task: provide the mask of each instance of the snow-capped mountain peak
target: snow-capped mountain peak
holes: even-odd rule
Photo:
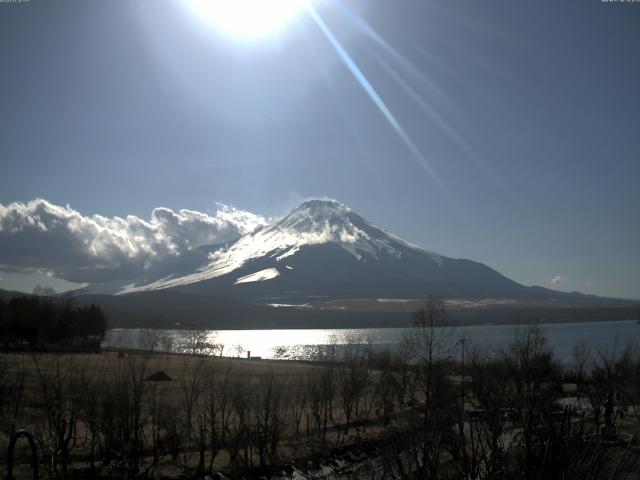
[[[348,207],[336,201],[330,200],[307,200],[283,218],[259,232],[258,237],[281,241],[280,243],[268,243],[279,250],[278,259],[296,253],[301,246],[333,243],[338,245],[358,259],[363,261],[368,256],[375,258],[384,254],[401,258],[403,250],[408,248],[426,252],[425,250],[402,240],[369,222]],[[432,252],[428,252],[437,260],[440,256]]]
[[[420,299],[435,295],[451,298],[475,299],[482,298],[539,298],[558,293],[523,286],[485,265],[471,260],[444,257],[409,243],[373,224],[342,203],[328,200],[308,200],[283,217],[246,234],[229,244],[204,246],[180,256],[160,274],[157,270],[129,285],[108,285],[109,293],[127,293],[166,289],[173,289],[184,293],[263,304],[294,305],[318,304],[333,309],[332,301],[340,299],[360,300],[383,299]]]
[[[350,208],[336,201],[326,200],[309,200],[304,202],[284,217],[275,223],[272,228],[288,229],[298,231],[302,233],[318,229],[326,224],[332,225],[336,227],[349,223],[349,215],[353,212]]]
[[[383,258],[392,259],[400,259],[408,252],[417,252],[429,255],[435,263],[440,264],[442,257],[434,252],[430,252],[402,240],[367,221],[348,207],[338,202],[330,200],[307,200],[280,219],[254,232],[243,236],[230,246],[210,253],[208,263],[191,274],[165,278],[151,283],[126,286],[120,293],[127,293],[144,290],[172,287],[194,283],[230,274],[252,260],[267,258],[275,261],[268,279],[277,277],[276,271],[284,271],[287,258],[296,254],[304,247],[327,244],[335,244],[362,262]]]

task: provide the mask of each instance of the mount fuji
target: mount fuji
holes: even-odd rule
[[[75,293],[78,302],[96,303],[103,307],[113,327],[133,327],[174,328],[180,325],[202,326],[208,328],[335,328],[407,325],[411,315],[425,298],[436,296],[443,298],[455,321],[463,323],[520,323],[535,320],[549,322],[632,318],[639,307],[632,302],[521,285],[483,264],[469,260],[450,258],[407,242],[371,223],[343,204],[326,200],[311,200],[303,203],[286,215],[228,244],[204,246],[181,254],[165,265],[133,281],[90,286]]]
[[[109,285],[103,293],[127,294],[163,290],[186,292],[257,303],[286,304],[315,301],[346,299],[400,299],[423,298],[436,295],[446,298],[534,297],[564,294],[536,287],[526,287],[511,280],[485,265],[470,260],[450,258],[409,243],[373,224],[340,202],[325,200],[308,200],[280,219],[240,238],[231,244],[204,247],[186,254],[172,265],[170,271],[123,285]]]

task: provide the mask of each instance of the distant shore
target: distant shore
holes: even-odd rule
[[[152,315],[145,318],[139,315],[127,316],[117,311],[112,311],[107,304],[104,308],[108,315],[110,328],[147,328],[178,329],[192,327],[219,330],[292,329],[320,329],[324,328],[339,329],[368,328],[405,328],[411,326],[413,311],[404,309],[381,311],[373,310],[287,307],[279,308],[267,307],[253,318],[240,315],[235,319],[231,312],[223,317],[218,317],[214,314],[201,317],[189,315],[183,317],[170,315],[163,317]],[[459,308],[447,308],[448,325],[457,326],[488,325],[510,325],[572,323],[603,321],[634,320],[639,318],[640,304],[621,306],[587,307],[528,307],[510,306]]]

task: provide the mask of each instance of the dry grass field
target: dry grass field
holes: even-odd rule
[[[442,354],[440,338],[430,322],[415,329],[413,352],[376,353],[358,344],[312,362],[276,361],[195,355],[134,352],[95,354],[0,354],[0,476],[7,475],[5,453],[10,433],[26,428],[37,440],[41,478],[202,478],[208,473],[223,471],[230,478],[268,478],[293,465],[317,468],[320,461],[336,464],[336,452],[359,449],[359,462],[367,466],[365,477],[375,480],[388,478],[417,479],[499,478],[632,479],[640,467],[638,432],[640,410],[640,350],[630,347],[609,356],[581,357],[572,365],[561,365],[554,358],[541,329],[534,327],[517,331],[509,347],[497,352],[470,352],[464,364]],[[30,473],[25,449],[20,448],[17,456],[25,479]]]
[[[3,405],[3,424],[0,433],[0,449],[3,459],[8,443],[8,432],[23,428],[37,435],[43,453],[63,471],[78,469],[112,474],[116,463],[133,461],[126,455],[135,455],[136,469],[153,468],[154,472],[174,473],[189,468],[245,468],[308,455],[317,448],[325,449],[368,438],[378,432],[373,379],[379,375],[369,368],[358,371],[366,376],[358,391],[351,389],[346,414],[340,393],[352,372],[345,366],[334,363],[316,364],[308,362],[277,361],[171,354],[149,354],[129,352],[124,354],[5,354],[0,357],[0,373],[9,403]],[[134,437],[137,446],[125,445],[121,441]],[[347,417],[356,428],[346,428]]]

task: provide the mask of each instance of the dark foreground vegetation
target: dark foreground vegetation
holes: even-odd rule
[[[5,351],[34,351],[99,352],[106,330],[106,319],[100,308],[94,304],[86,305],[75,305],[68,299],[58,299],[49,295],[35,295],[12,298],[6,303],[0,298],[0,347]]]
[[[592,353],[585,344],[576,349],[574,363],[562,366],[555,359],[541,330],[535,326],[517,329],[509,346],[497,351],[479,351],[450,332],[432,328],[444,318],[443,304],[432,300],[415,317],[415,327],[401,352],[374,353],[367,345],[355,343],[342,348],[327,346],[314,362],[255,361],[200,355],[181,355],[152,352],[99,355],[6,354],[0,357],[0,452],[4,455],[10,435],[23,427],[35,435],[41,478],[202,478],[222,472],[230,478],[479,479],[639,479],[640,353],[634,346]],[[23,448],[17,452],[23,475],[30,475]]]

